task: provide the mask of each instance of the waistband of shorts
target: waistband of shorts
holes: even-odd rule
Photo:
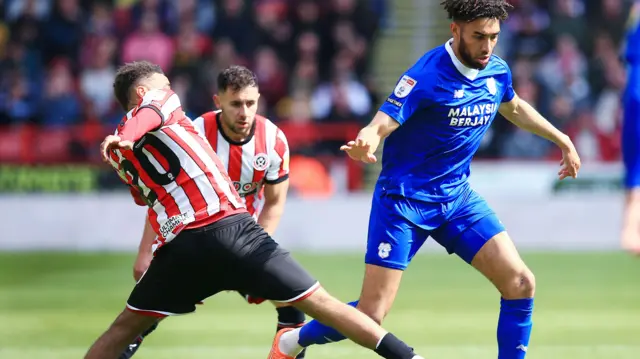
[[[231,215],[227,217],[223,218],[208,225],[199,228],[187,229],[182,231],[190,233],[196,233],[217,230],[231,226],[243,221],[249,220],[254,221],[253,217],[248,213],[245,212]]]

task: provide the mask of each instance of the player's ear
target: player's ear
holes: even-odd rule
[[[135,87],[135,92],[136,96],[140,99],[144,98],[144,96],[147,92],[147,88],[144,86],[140,85]]]
[[[216,94],[214,94],[213,97],[214,105],[217,107],[215,108],[221,109],[221,105],[219,96]]]

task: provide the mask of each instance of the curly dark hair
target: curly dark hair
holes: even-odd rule
[[[445,0],[441,2],[441,4],[447,12],[449,19],[456,21],[471,22],[480,18],[494,18],[503,21],[508,18],[508,11],[514,7],[505,0]]]
[[[238,91],[247,87],[257,87],[257,76],[250,70],[243,66],[235,65],[227,68],[220,73],[217,78],[217,83],[218,91],[223,92],[230,90],[234,92]]]
[[[165,74],[160,66],[147,61],[134,61],[136,62],[127,63],[121,66],[116,73],[113,85],[114,94],[118,102],[126,112],[128,109],[129,99],[129,95],[132,86],[136,84],[140,80],[148,77],[154,74]]]

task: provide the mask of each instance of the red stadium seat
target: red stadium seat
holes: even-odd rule
[[[23,161],[23,148],[26,147],[23,134],[24,132],[23,128],[19,127],[13,128],[4,128],[0,129],[0,162],[5,163],[18,163]]]
[[[70,148],[71,134],[68,128],[44,128],[35,134],[33,141],[33,160],[37,163],[58,163],[68,161],[70,156]]]

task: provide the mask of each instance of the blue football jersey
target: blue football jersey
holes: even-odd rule
[[[627,84],[627,88],[625,92],[625,99],[640,99],[640,1],[637,1],[634,5],[630,14],[626,33],[624,57],[628,66],[627,71],[627,75],[628,79]]]
[[[625,51],[624,55],[625,59],[629,64],[637,66],[640,65],[640,1],[636,1],[630,13],[627,25],[627,30],[625,42]]]
[[[467,188],[471,161],[478,148],[485,133],[493,121],[501,103],[511,101],[515,95],[512,85],[511,72],[506,62],[493,54],[486,68],[482,70],[468,68],[457,59],[451,47],[450,41],[428,52],[401,76],[394,90],[380,109],[398,122],[401,126],[387,137],[384,143],[381,172],[378,183],[386,192],[420,200],[442,202],[455,198]]]

